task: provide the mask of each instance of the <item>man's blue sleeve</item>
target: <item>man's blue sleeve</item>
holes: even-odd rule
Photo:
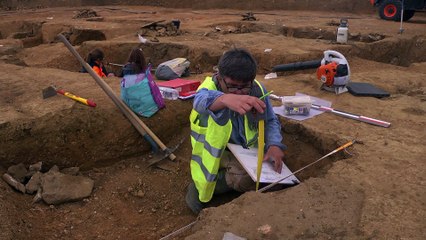
[[[201,88],[203,89],[198,90],[195,96],[194,100],[193,107],[198,113],[203,114],[207,114],[211,116],[215,122],[219,124],[219,125],[223,125],[228,122],[228,121],[230,117],[230,110],[227,108],[222,109],[214,112],[212,112],[209,108],[217,98],[223,95],[224,93],[220,91],[213,90],[209,90],[205,88]]]

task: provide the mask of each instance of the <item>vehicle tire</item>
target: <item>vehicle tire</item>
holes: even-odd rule
[[[413,17],[415,13],[415,10],[404,10],[403,17],[403,21],[407,21]]]
[[[379,15],[381,19],[387,20],[400,21],[401,16],[401,12],[402,4],[400,0],[385,0],[383,1],[382,1],[379,7]]]

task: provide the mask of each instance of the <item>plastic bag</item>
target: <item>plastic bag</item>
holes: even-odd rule
[[[155,75],[158,80],[168,80],[175,79],[180,77],[189,76],[189,69],[190,61],[185,58],[176,58],[162,63],[158,66],[156,70]]]
[[[156,113],[157,111],[165,106],[164,101],[162,97],[158,87],[153,80],[152,76],[150,72],[150,67],[148,67],[145,73],[135,74],[129,75],[125,75],[121,81],[121,99],[136,113],[141,116],[150,117]]]

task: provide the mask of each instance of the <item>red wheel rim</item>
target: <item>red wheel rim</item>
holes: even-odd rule
[[[389,18],[391,18],[395,16],[397,11],[397,7],[393,4],[389,4],[385,6],[384,11],[384,15]]]

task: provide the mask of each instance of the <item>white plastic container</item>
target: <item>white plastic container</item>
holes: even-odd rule
[[[283,97],[282,99],[282,103],[284,106],[284,114],[289,115],[309,115],[310,109],[312,105],[312,101],[310,97],[308,96],[289,96],[287,97]]]
[[[340,25],[337,30],[337,37],[336,41],[339,43],[347,43],[348,39],[348,20],[344,18],[343,17],[340,21]]]
[[[163,87],[159,87],[159,89],[163,98],[163,99],[174,100],[178,99],[179,95],[179,91],[175,89],[171,88]]]
[[[339,43],[347,43],[348,39],[348,28],[346,27],[338,27],[337,32],[337,40],[335,40]]]

